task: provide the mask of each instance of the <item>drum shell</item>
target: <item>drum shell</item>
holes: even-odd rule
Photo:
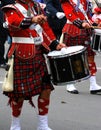
[[[91,44],[91,48],[96,52],[101,52],[101,33],[96,31],[94,31],[92,37]]]
[[[87,52],[85,47],[84,49],[79,51],[75,53],[62,55],[63,56],[48,56],[48,60],[51,76],[52,74],[52,80],[53,84],[58,85],[69,84],[77,82],[81,82],[79,81],[86,79],[90,77],[88,62],[87,57]]]

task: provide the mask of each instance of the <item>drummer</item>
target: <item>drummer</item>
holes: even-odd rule
[[[51,92],[54,88],[50,81],[50,77],[48,73],[44,57],[43,55],[44,51],[47,52],[51,50],[59,50],[64,47],[65,47],[65,44],[59,43],[47,22],[46,16],[44,15],[43,11],[38,3],[34,1],[30,0],[16,0],[16,3],[11,5],[5,6],[3,8],[5,19],[6,20],[4,25],[9,29],[9,32],[12,37],[12,43],[8,53],[8,58],[10,58],[13,54],[14,56],[14,64],[13,68],[14,74],[14,90],[11,92],[2,92],[7,96],[8,96],[12,111],[12,119],[11,126],[10,130],[21,130],[20,120],[20,116],[22,111],[23,104],[25,100],[29,100],[30,104],[35,107],[31,98],[37,95],[38,95],[37,102],[37,107],[38,111],[37,116],[38,117],[37,130],[50,130],[52,129],[48,127],[48,113],[50,101],[50,96]]]
[[[67,19],[67,23],[65,25],[63,29],[64,39],[64,43],[68,45],[66,46],[82,45],[88,48],[87,49],[87,50],[90,73],[91,77],[90,78],[90,86],[89,90],[91,94],[98,94],[96,93],[101,92],[101,86],[99,86],[96,82],[96,74],[97,70],[95,60],[94,62],[95,53],[90,46],[91,41],[92,29],[91,27],[93,22],[92,21],[91,19],[92,15],[91,3],[87,0],[61,0],[61,2],[62,8],[65,14]],[[67,86],[66,90],[71,93],[76,94],[80,93],[79,92],[75,87],[74,84],[70,84],[72,85],[67,85]]]

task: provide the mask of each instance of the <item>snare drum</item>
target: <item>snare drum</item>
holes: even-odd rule
[[[87,54],[86,48],[83,46],[73,46],[65,48],[65,54],[62,50],[60,51],[53,51],[48,53],[47,57],[49,65],[50,71],[52,78],[52,80],[53,84],[57,85],[66,84],[68,83],[69,84],[81,81],[82,80],[86,79],[90,77],[89,69],[88,65]]]
[[[94,34],[93,32],[92,39],[91,46],[94,51],[101,52],[101,29],[94,29]]]

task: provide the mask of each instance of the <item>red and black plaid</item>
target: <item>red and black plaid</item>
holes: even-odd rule
[[[28,99],[32,98],[31,97],[41,93],[42,90],[47,89],[52,89],[52,90],[54,89],[50,81],[50,78],[47,71],[47,67],[46,66],[44,57],[41,50],[40,51],[40,46],[37,46],[36,50],[36,54],[34,58],[27,61],[22,61],[18,58],[15,55],[14,62],[14,91],[12,92],[4,92],[4,94],[5,94],[12,99],[13,99],[17,100],[16,99],[21,97],[22,99],[22,97],[27,100]]]
[[[91,38],[90,40],[92,33],[92,31],[88,29],[89,30],[86,30],[82,29],[80,35],[74,36],[76,37],[72,36],[66,32],[65,34],[64,32],[64,37],[63,44],[64,42],[67,46],[71,46],[82,45],[86,47],[87,47],[87,51],[89,56],[94,55],[95,55],[95,53],[92,49],[90,45],[91,41]]]

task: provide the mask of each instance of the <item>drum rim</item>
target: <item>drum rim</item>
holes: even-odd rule
[[[101,34],[101,33],[94,32],[91,38],[91,47],[94,52],[97,53],[101,54],[101,43],[100,45],[101,41],[101,36],[100,38]],[[97,39],[98,47],[99,48],[95,48],[96,46],[96,41]],[[99,36],[100,37],[99,40],[99,42],[96,37]]]
[[[101,29],[94,29],[94,32],[101,35]]]
[[[60,83],[56,82],[56,83],[52,81],[52,78],[51,80],[54,85],[61,85],[72,84],[77,83],[83,81],[84,81],[91,77],[90,72],[88,73],[90,74],[85,77],[71,81],[63,82]]]
[[[72,55],[81,53],[82,52],[86,51],[87,47],[83,46],[83,48],[82,49],[75,52],[70,53],[62,55],[52,56],[48,56],[47,54],[47,57],[53,59],[60,58],[68,56],[72,56]],[[80,46],[82,46],[81,44]]]

